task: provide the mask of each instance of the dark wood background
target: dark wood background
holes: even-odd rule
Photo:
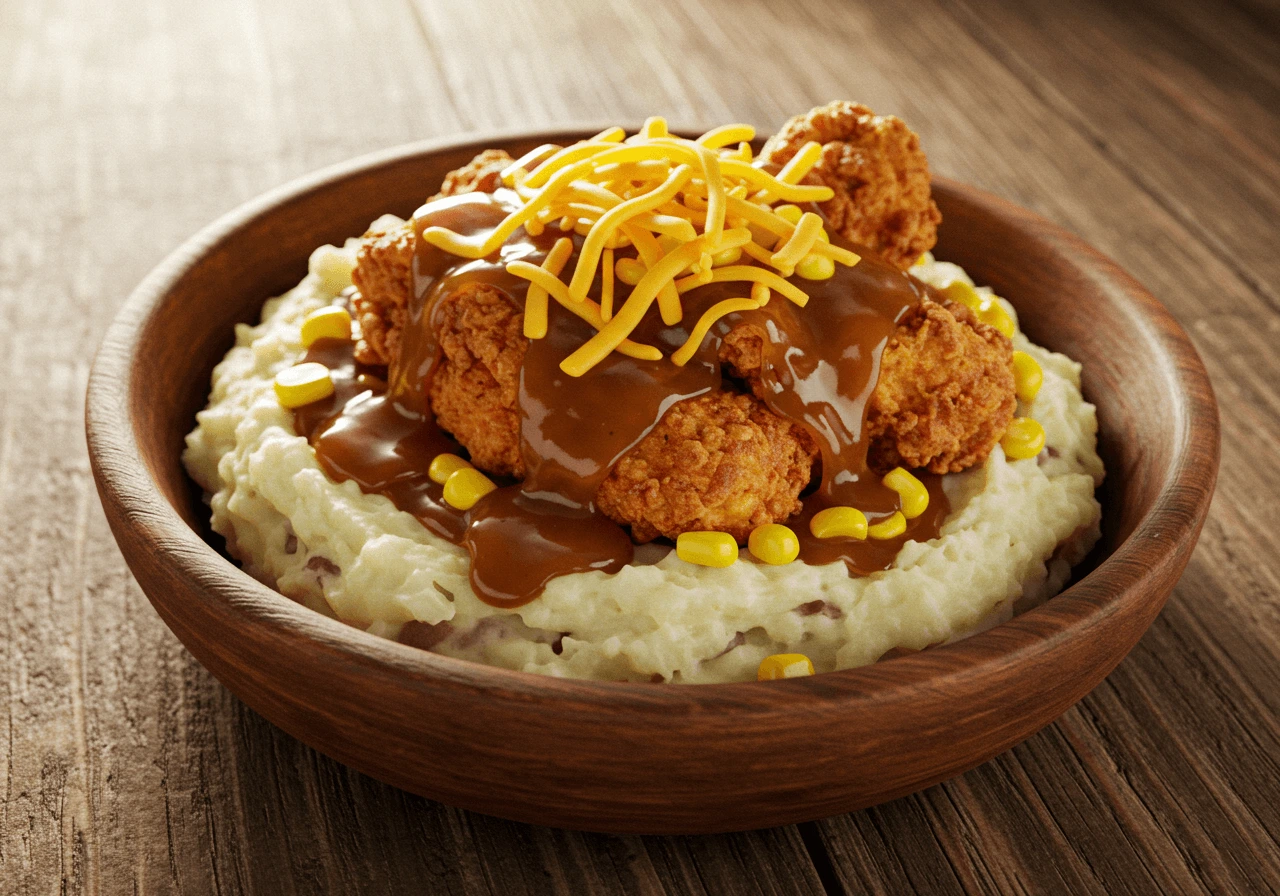
[[[544,0],[536,4],[410,0],[359,2],[4,0],[0,8],[0,649],[0,892],[95,893],[539,892],[736,893],[851,892],[1262,893],[1280,889],[1280,86],[1280,11],[1257,0],[1133,4],[796,0]],[[791,114],[832,98],[853,98],[906,119],[921,135],[934,168],[1048,215],[1117,259],[1176,313],[1202,352],[1222,403],[1223,461],[1215,505],[1184,578],[1150,633],[1102,686],[1050,728],[997,760],[944,785],[872,810],[795,827],[708,838],[606,837],[535,828],[456,811],[384,786],[321,757],[247,711],[181,649],[132,581],[109,534],[90,478],[80,421],[88,365],[103,330],[127,292],[174,245],[218,214],[289,178],[360,153],[424,137],[664,114],[677,126],[749,120],[766,133]]]

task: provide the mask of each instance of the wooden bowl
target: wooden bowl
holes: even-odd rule
[[[1039,730],[1088,693],[1125,656],[1158,613],[1187,562],[1210,503],[1220,451],[1216,403],[1203,366],[1183,330],[1139,284],[1082,241],[1034,214],[970,187],[939,178],[934,190],[945,217],[938,253],[1013,300],[1029,337],[1084,362],[1084,395],[1097,406],[1107,478],[1101,493],[1104,538],[1074,585],[1046,604],[964,642],[851,670],[780,682],[682,686],[561,680],[470,663],[386,641],[313,612],[254,581],[207,542],[207,512],[179,460],[184,438],[208,395],[210,371],[231,344],[233,323],[257,319],[262,301],[298,282],[314,247],[362,232],[370,220],[387,211],[406,216],[453,170],[486,146],[503,146],[517,156],[540,143],[579,140],[586,132],[498,135],[474,141],[417,144],[352,161],[285,186],[221,218],[177,249],[131,295],[105,337],[88,384],[87,429],[93,471],[111,527],[135,577],[163,619],[198,660],[254,710],[310,746],[375,778],[454,806],[533,823],[601,831],[667,833],[730,831],[804,821],[875,804],[934,784],[982,763]]]

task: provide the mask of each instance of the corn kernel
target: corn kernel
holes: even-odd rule
[[[902,511],[895,511],[891,516],[880,522],[868,527],[868,537],[875,539],[883,540],[895,538],[903,534],[906,529],[906,518]]]
[[[766,681],[809,676],[814,674],[814,668],[810,659],[802,654],[777,654],[766,657],[760,664],[757,677],[759,681]]]
[[[480,471],[470,467],[454,470],[444,484],[443,497],[448,504],[460,510],[469,510],[483,497],[496,489],[496,485]]]
[[[981,308],[983,301],[982,295],[978,294],[974,287],[963,281],[954,280],[941,290],[944,295],[952,301],[965,305],[976,312]]]
[[[305,362],[283,370],[276,375],[274,387],[279,403],[284,407],[292,409],[307,405],[331,396],[334,392],[334,386],[328,368],[317,362]]]
[[[1012,318],[1000,303],[995,298],[984,298],[976,311],[977,315],[982,322],[991,326],[1008,338],[1012,338],[1016,332],[1016,326]]]
[[[865,539],[867,535],[867,521],[865,515],[855,508],[842,506],[827,508],[815,514],[810,521],[810,531],[815,537],[823,539],[841,537]]]
[[[344,308],[329,306],[310,313],[304,320],[301,326],[301,342],[304,347],[309,347],[320,338],[328,338],[350,340],[352,319],[350,315]]]
[[[1034,400],[1040,390],[1043,380],[1043,373],[1040,366],[1033,357],[1023,351],[1013,351],[1013,364],[1015,380],[1015,390],[1018,398],[1026,403]]]
[[[774,213],[789,223],[794,225],[798,224],[804,212],[798,206],[790,204],[778,205],[773,209]]]
[[[1018,460],[1036,457],[1045,445],[1045,433],[1041,424],[1033,418],[1025,417],[1016,417],[1011,422],[1000,442],[1006,456],[1012,460]]]
[[[715,531],[684,532],[678,536],[676,546],[677,556],[686,562],[709,567],[729,567],[738,559],[738,545],[732,536],[727,533]]]
[[[765,524],[754,529],[750,534],[748,541],[748,547],[752,555],[769,565],[783,565],[791,563],[798,557],[800,546],[796,535],[789,527],[779,524]]]
[[[918,518],[929,506],[929,494],[927,489],[919,479],[901,467],[897,467],[883,477],[882,483],[899,494],[902,514],[908,520]]]
[[[741,247],[733,247],[712,255],[713,266],[725,266],[737,263],[741,259],[742,253]]]
[[[825,256],[809,253],[796,266],[795,273],[802,278],[809,280],[823,280],[831,278],[835,272],[835,264],[834,260]]]
[[[436,456],[431,462],[428,468],[428,476],[434,482],[441,485],[445,484],[453,473],[459,470],[471,468],[472,464],[456,454],[443,453]]]
[[[630,286],[635,286],[643,277],[647,269],[637,258],[618,258],[615,263],[615,273],[618,280]]]

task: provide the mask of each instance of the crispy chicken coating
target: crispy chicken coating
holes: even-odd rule
[[[412,265],[415,249],[415,237],[411,221],[386,231],[370,231],[365,235],[351,276],[357,291],[351,300],[353,315],[359,325],[360,335],[355,348],[355,359],[364,364],[386,365],[398,354],[409,301],[413,288]]]
[[[969,308],[956,302],[927,300],[904,316],[882,355],[881,374],[871,402],[866,426],[872,441],[868,461],[874,468],[885,471],[899,465],[909,468],[924,467],[935,473],[959,472],[985,460],[1012,420],[1016,405],[1011,341],[992,327],[979,321]]]
[[[523,313],[506,293],[489,285],[480,284],[442,296],[433,313],[437,339],[443,358],[432,375],[429,398],[438,423],[468,449],[474,465],[493,474],[522,477],[526,471],[520,448],[520,421],[518,409],[519,374],[529,342],[523,334]]]
[[[352,300],[354,315],[360,326],[361,337],[356,344],[356,359],[364,364],[386,365],[398,354],[401,333],[413,287],[412,264],[415,248],[415,237],[411,220],[390,230],[366,232],[352,277],[358,293]],[[467,165],[446,175],[440,191],[431,200],[471,192],[494,192],[501,184],[500,173],[513,160],[505,151],[490,149],[480,153]]]
[[[896,466],[927,469],[936,473],[958,472],[983,461],[1006,430],[1016,408],[1011,342],[991,326],[980,322],[969,308],[951,301],[927,299],[901,319],[882,356],[880,376],[869,403],[866,428],[870,443],[868,460],[871,467],[882,473]],[[728,333],[721,347],[720,358],[733,374],[746,380],[756,395],[764,394],[760,379],[765,332],[755,325],[742,325]]]
[[[755,397],[722,391],[681,402],[668,411],[655,428],[618,463],[596,493],[599,508],[618,523],[631,526],[633,537],[642,543],[661,535],[673,538],[684,531],[715,529],[728,532],[742,542],[755,526],[785,519],[800,509],[798,494],[808,483],[816,449],[807,433],[771,412]],[[526,471],[520,448],[520,422],[517,404],[519,373],[529,342],[522,334],[523,314],[506,294],[484,284],[443,297],[432,317],[444,358],[433,376],[429,395],[438,423],[468,449],[475,466],[495,474],[523,477]]]
[[[815,141],[823,145],[821,157],[803,182],[830,186],[836,195],[820,206],[830,226],[853,242],[876,251],[888,261],[904,270],[934,245],[941,214],[931,198],[929,169],[917,135],[895,116],[879,116],[866,107],[853,102],[836,101],[791,119],[765,143],[760,158],[780,166],[789,161],[806,142]]]
[[[494,193],[501,185],[501,172],[514,160],[506,151],[497,149],[486,149],[479,153],[465,166],[448,173],[443,180],[440,191],[431,200],[473,192]]]
[[[597,491],[597,506],[618,523],[629,524],[635,541],[646,542],[661,535],[670,538],[689,531],[714,530],[727,532],[741,543],[759,525],[783,521],[801,509],[799,494],[808,483],[818,450],[804,430],[771,412],[756,397],[727,391],[717,391],[678,403],[665,414],[657,426],[621,460]]]

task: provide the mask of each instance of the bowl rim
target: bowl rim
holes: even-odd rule
[[[480,692],[530,699],[569,698],[577,702],[668,711],[678,705],[704,712],[743,707],[742,697],[750,693],[750,709],[760,713],[793,712],[834,697],[888,700],[928,682],[982,675],[991,662],[1033,662],[1058,650],[1066,640],[1088,636],[1126,603],[1142,600],[1150,585],[1181,571],[1207,511],[1217,476],[1220,437],[1217,405],[1208,376],[1190,338],[1163,305],[1114,262],[1070,232],[1036,214],[977,188],[935,174],[934,183],[994,210],[1041,226],[1073,263],[1113,281],[1125,310],[1163,349],[1161,360],[1177,385],[1186,413],[1173,415],[1178,423],[1167,475],[1156,500],[1127,537],[1089,573],[1049,601],[991,629],[950,644],[880,663],[777,682],[738,682],[659,688],[650,683],[571,679],[492,666],[438,654],[379,637],[301,605],[255,579],[217,551],[176,512],[149,471],[130,412],[137,349],[148,326],[177,283],[206,254],[241,227],[279,206],[352,176],[445,150],[480,149],[526,141],[547,142],[588,136],[604,128],[572,123],[555,128],[467,134],[408,143],[353,158],[293,179],[223,214],[177,246],[141,281],[118,310],[94,358],[87,387],[85,422],[91,464],[103,503],[111,502],[160,562],[171,563],[196,584],[204,600],[224,601],[248,623],[287,630],[351,663],[460,684]],[[1155,562],[1137,555],[1138,545],[1157,538],[1165,548]],[[1187,484],[1193,469],[1204,478]],[[1192,443],[1208,450],[1197,458]],[[1208,460],[1208,477],[1203,477],[1202,460]]]

